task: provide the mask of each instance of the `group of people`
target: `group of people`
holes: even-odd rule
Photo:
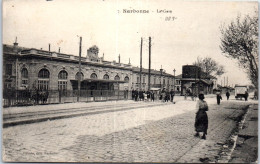
[[[146,91],[142,90],[140,91],[136,90],[132,90],[132,100],[139,101],[154,101],[156,96],[158,96],[159,100],[164,101],[162,102],[166,102],[170,101],[173,102],[175,94],[175,91],[174,93],[173,89],[170,91],[169,91],[164,88],[163,88],[158,94],[153,91]]]
[[[162,100],[164,102],[168,102],[169,101],[173,102],[175,94],[175,91],[174,93],[173,89],[170,91],[169,91],[164,88],[161,92],[160,95],[160,100]]]
[[[196,100],[196,93],[193,93],[191,88],[186,88],[186,90],[184,94],[184,99],[187,100],[187,97],[190,96],[192,100],[192,101]]]
[[[217,103],[219,106],[222,99],[221,92],[222,91],[217,91],[219,92],[216,92]],[[245,91],[244,98],[246,102],[248,99],[248,97],[249,95],[247,91]],[[226,93],[227,100],[229,100],[230,94],[230,93],[228,90]]]
[[[146,91],[142,90],[140,91],[136,90],[132,90],[132,99],[136,101],[154,101],[155,97],[155,95],[154,91]]]

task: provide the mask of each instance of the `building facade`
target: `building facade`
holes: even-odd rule
[[[184,65],[182,69],[181,88],[181,94],[184,95],[186,94],[187,90],[187,89],[191,91],[192,94],[196,95],[202,92],[202,93],[207,94],[213,93],[213,89],[217,88],[217,78],[213,76],[209,75],[202,71],[200,67],[193,65]]]
[[[141,78],[140,77],[140,68],[132,66],[130,63],[126,64],[113,61],[105,61],[103,57],[99,57],[97,52],[89,49],[86,56],[81,58],[81,71],[79,71],[79,57],[72,55],[29,48],[19,47],[17,42],[12,45],[3,45],[3,82],[4,86],[3,89],[28,90],[38,89],[39,90],[77,90],[79,85],[78,82],[80,77],[80,90],[139,90],[148,90],[148,69],[142,69]],[[164,88],[170,90],[174,88],[174,76],[163,71],[157,71],[152,69],[150,79],[151,88],[155,88],[159,89]],[[140,85],[140,79],[141,81],[141,88]]]

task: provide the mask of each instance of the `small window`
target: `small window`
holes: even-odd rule
[[[22,79],[23,78],[28,78],[28,70],[25,68],[23,68],[21,72]]]
[[[27,85],[28,84],[28,80],[22,80],[22,85]]]
[[[103,77],[103,79],[107,79],[108,81],[109,77],[106,73]]]
[[[12,75],[12,64],[6,64],[6,68],[4,69],[6,69],[5,73],[7,74],[5,75]]]
[[[119,82],[120,78],[117,74],[114,79],[114,80],[118,80]]]
[[[94,73],[92,73],[90,77],[92,79],[97,79],[97,75]]]
[[[124,81],[128,83],[129,81],[129,77],[127,75],[124,79]]]

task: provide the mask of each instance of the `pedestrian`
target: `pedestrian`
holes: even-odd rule
[[[170,92],[171,100],[171,102],[173,102],[175,94],[175,91],[174,93],[173,88]]]
[[[139,92],[139,101],[142,101],[143,99],[143,93],[141,89]]]
[[[132,89],[132,100],[135,100],[135,90]]]
[[[248,93],[249,92],[245,91],[245,101],[247,101],[248,97]]]
[[[143,100],[146,101],[147,101],[147,93],[145,92],[143,92],[143,98],[144,96]]]
[[[204,101],[204,94],[199,94],[199,100],[197,101],[196,110],[197,110],[195,120],[195,129],[196,133],[195,136],[198,137],[199,137],[199,132],[203,132],[203,134],[202,139],[206,139],[207,132],[208,126],[208,117],[206,111],[208,111],[208,106],[206,101]]]
[[[154,103],[154,97],[155,95],[153,90],[151,93],[151,99]]]
[[[136,89],[134,93],[135,101],[138,101],[138,91]]]
[[[162,97],[162,102],[166,102],[166,92],[164,88],[161,93]]]
[[[222,96],[221,96],[220,92],[217,92],[217,104],[220,105],[220,100],[222,100]]]
[[[229,100],[229,99],[230,94],[228,90],[226,93],[227,100]]]
[[[167,102],[168,102],[170,96],[168,95],[170,95],[168,91],[166,91],[165,94],[165,99],[164,97],[166,103]]]
[[[257,100],[258,98],[258,91],[256,89],[254,92],[254,99]]]
[[[151,97],[150,91],[145,92],[147,93],[147,100],[150,101]]]

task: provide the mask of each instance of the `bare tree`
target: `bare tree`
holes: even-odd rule
[[[222,34],[221,39],[221,43],[220,48],[225,56],[235,59],[238,61],[240,67],[244,69],[248,74],[248,76],[252,83],[257,89],[258,87],[258,14],[256,11],[254,16],[252,16],[246,15],[243,19],[239,16],[227,26],[222,26],[220,29]]]
[[[224,66],[223,66],[219,64],[213,59],[209,57],[201,58],[202,57],[197,57],[197,61],[192,64],[200,67],[201,67],[202,71],[206,73],[207,75],[220,76],[224,73],[225,73]]]

